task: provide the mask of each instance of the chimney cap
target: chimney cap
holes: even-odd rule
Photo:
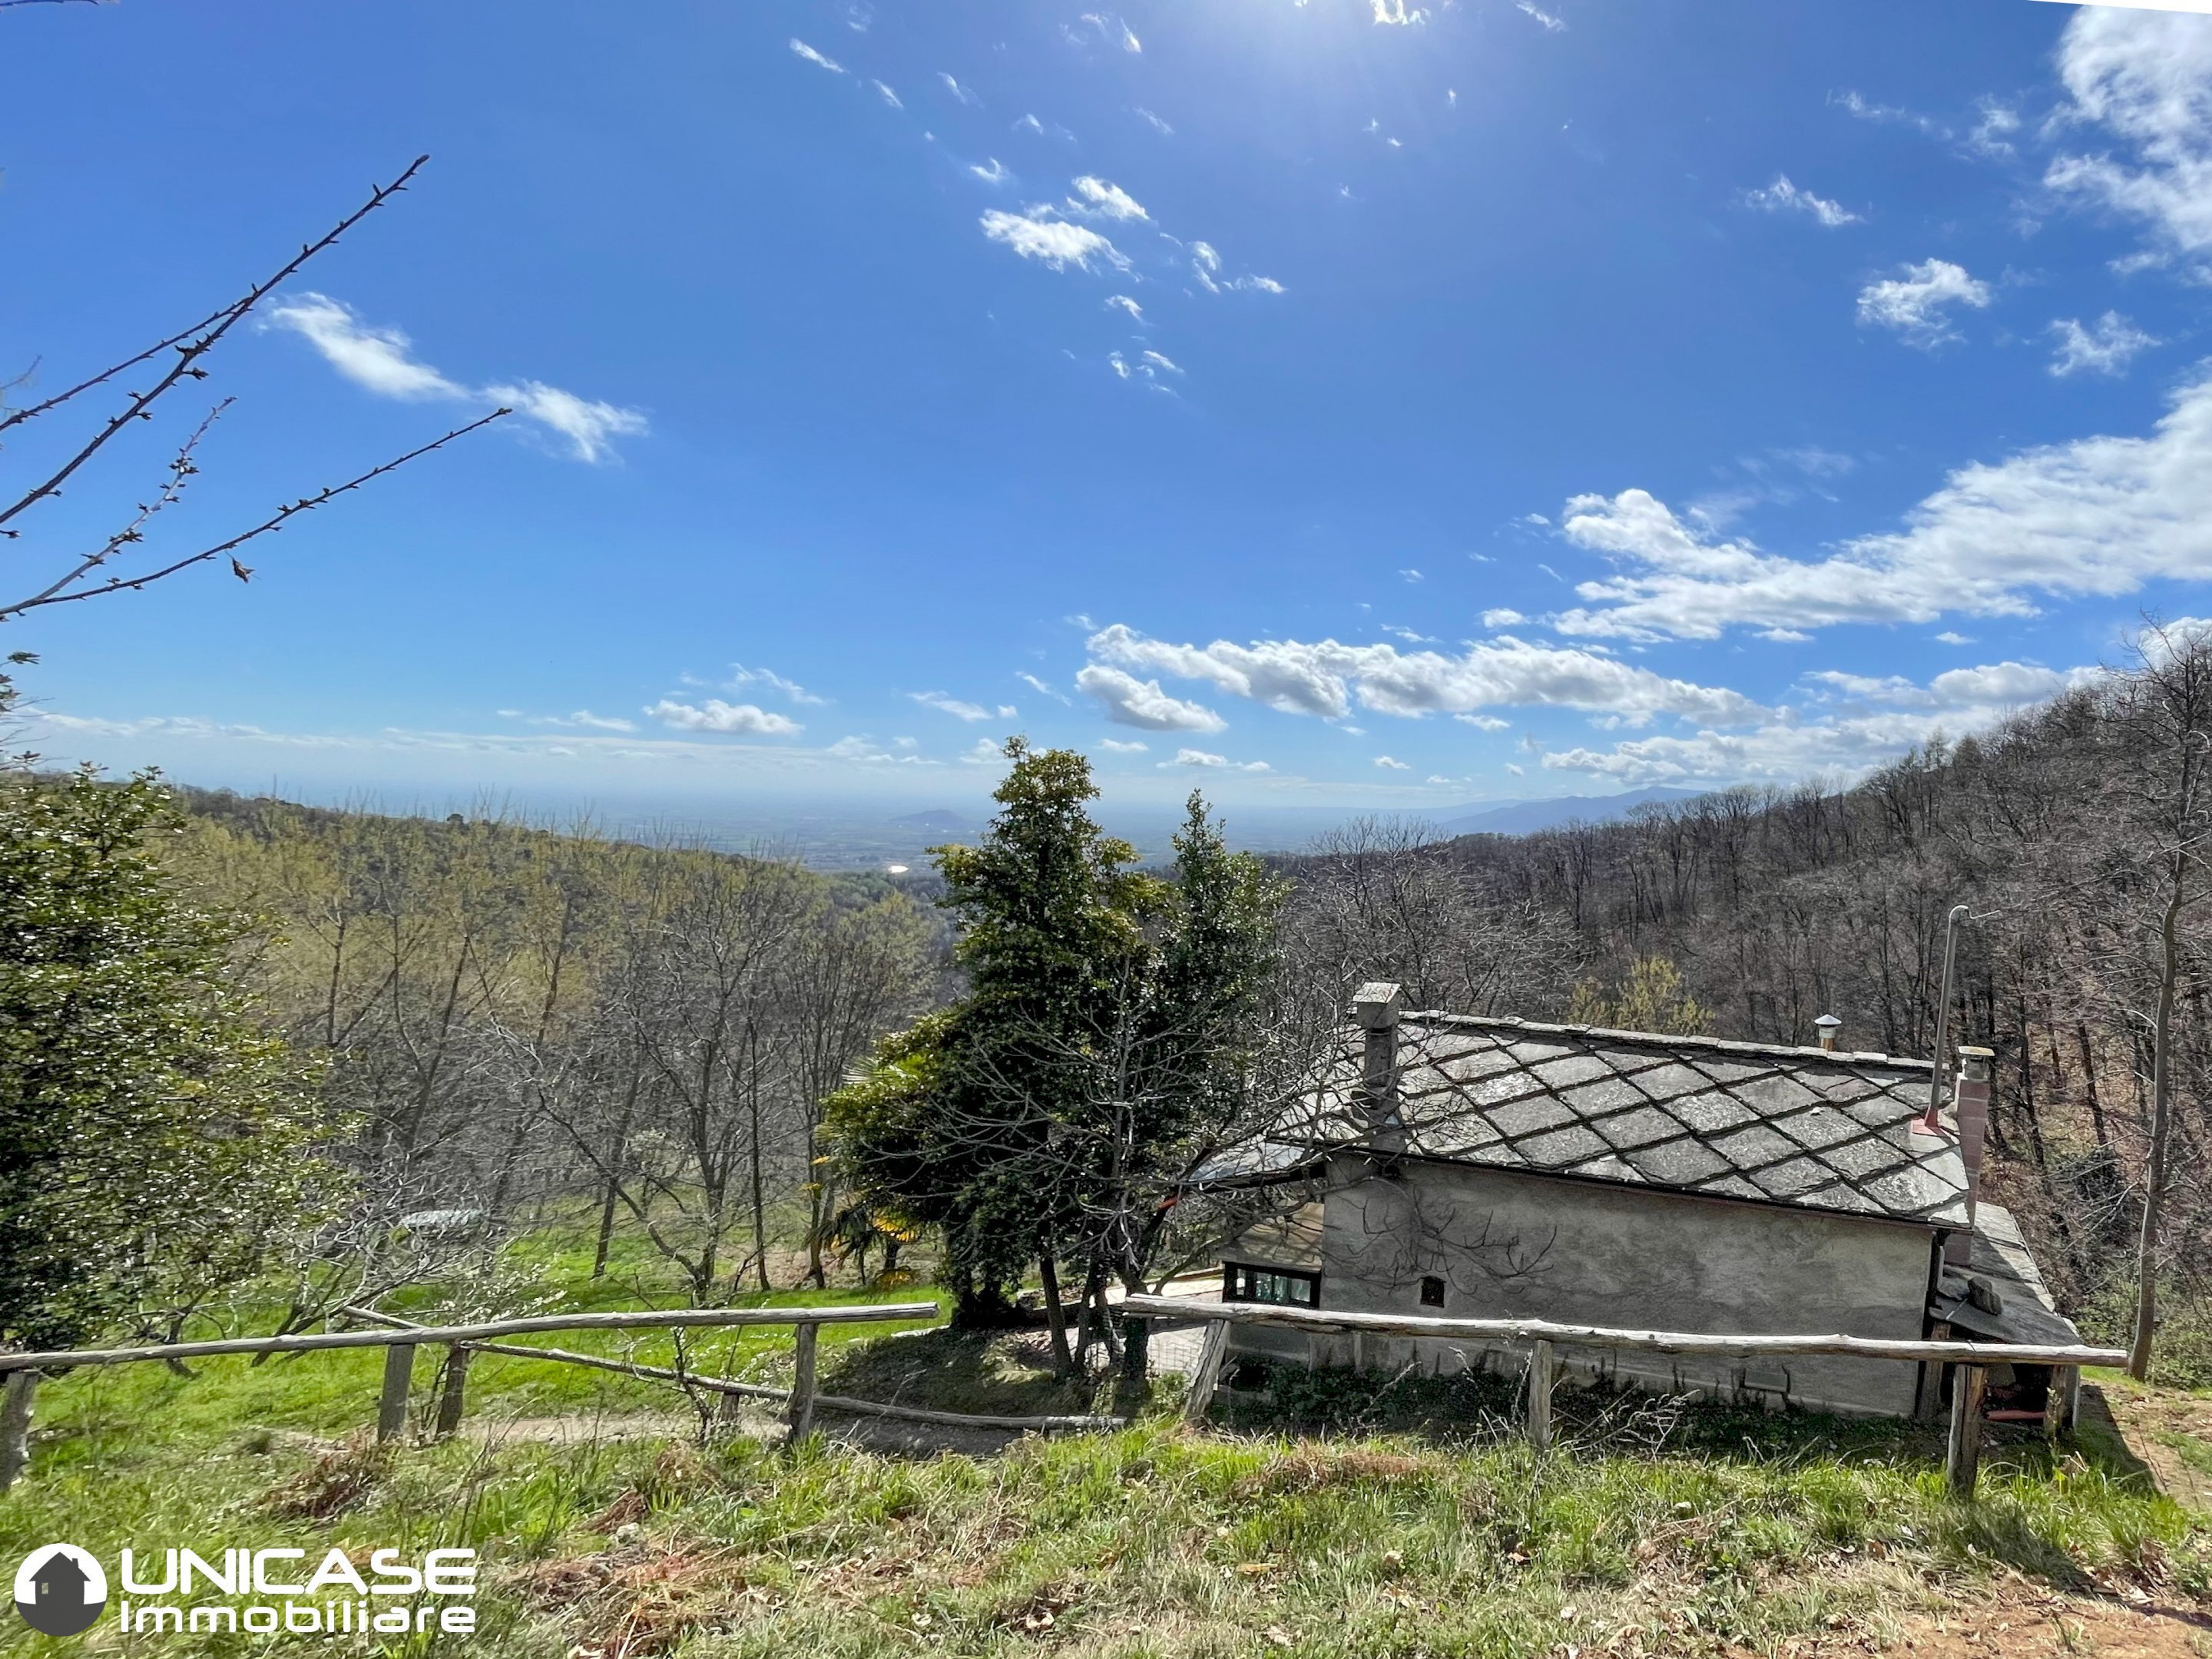
[[[1813,1023],[1818,1028],[1823,1030],[1839,1030],[1843,1024],[1841,1019],[1832,1013],[1826,1013],[1817,1018]]]
[[[1354,994],[1353,1012],[1358,1024],[1368,1030],[1381,1030],[1393,1028],[1398,1024],[1402,1009],[1402,988],[1396,983],[1377,981],[1363,984]]]
[[[1995,1051],[1989,1048],[1969,1046],[1961,1046],[1957,1052],[1962,1059],[1972,1058],[1991,1060],[1995,1059]]]

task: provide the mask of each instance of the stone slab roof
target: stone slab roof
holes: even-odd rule
[[[1924,1109],[1931,1063],[1888,1056],[1437,1013],[1407,1014],[1398,1028],[1401,1107],[1388,1140],[1412,1155],[1815,1210],[1954,1227],[1966,1222],[1965,1170],[1954,1138],[1916,1135],[1910,1126]],[[1327,1077],[1246,1158],[1249,1176],[1291,1168],[1332,1148],[1367,1143],[1371,1133],[1358,1094],[1361,1032],[1346,1031]]]
[[[2083,1340],[2075,1324],[2061,1315],[2014,1217],[2005,1208],[1984,1201],[1978,1206],[1969,1267],[1965,1273],[1946,1265],[1929,1310],[1935,1317],[1972,1336],[2020,1344],[2072,1346]],[[1985,1279],[1999,1305],[1993,1310],[1976,1305],[1969,1296],[1969,1279]]]

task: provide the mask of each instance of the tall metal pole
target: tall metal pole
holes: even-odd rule
[[[1917,1127],[1924,1133],[1940,1133],[1940,1110],[1947,1072],[1946,1057],[1956,945],[1960,926],[1970,917],[1970,908],[1964,903],[1951,908],[1947,921],[1942,984],[1935,1038],[1928,1103],[1925,1116]]]

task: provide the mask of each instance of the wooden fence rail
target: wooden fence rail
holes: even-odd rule
[[[1126,1316],[1154,1320],[1208,1322],[1206,1347],[1186,1407],[1192,1420],[1203,1417],[1218,1382],[1228,1328],[1240,1324],[1273,1325],[1310,1333],[1390,1335],[1526,1346],[1529,1352],[1526,1425],[1528,1438],[1540,1451],[1552,1443],[1552,1401],[1559,1346],[1731,1358],[1820,1356],[1954,1364],[1946,1473],[1954,1492],[1970,1497],[1977,1481],[1987,1369],[1997,1364],[2046,1365],[2055,1369],[2045,1426],[2054,1435],[2072,1425],[2082,1365],[2122,1366],[2127,1362],[2124,1352],[2085,1346],[2046,1346],[1870,1339],[1839,1334],[1762,1335],[1627,1330],[1523,1319],[1463,1319],[1304,1310],[1263,1304],[1200,1302],[1180,1297],[1130,1296],[1120,1305]]]
[[[447,1351],[436,1401],[434,1434],[442,1439],[457,1433],[463,1415],[471,1357],[480,1352],[582,1366],[678,1384],[733,1399],[744,1397],[786,1401],[789,1439],[801,1439],[811,1431],[816,1410],[981,1429],[1051,1431],[1113,1430],[1127,1425],[1115,1417],[958,1413],[823,1394],[817,1387],[814,1361],[823,1324],[934,1322],[939,1311],[934,1302],[883,1305],[638,1311],[536,1316],[458,1326],[428,1327],[374,1310],[348,1307],[340,1315],[383,1328],[270,1337],[223,1339],[112,1349],[0,1353],[5,1401],[0,1426],[0,1493],[7,1490],[26,1462],[32,1396],[42,1373],[64,1369],[242,1354],[278,1354],[382,1346],[386,1353],[376,1420],[379,1441],[392,1440],[405,1432],[417,1348],[442,1347]],[[582,1329],[656,1329],[763,1326],[794,1327],[798,1365],[794,1388],[786,1389],[565,1350],[508,1343],[496,1339],[549,1331]]]

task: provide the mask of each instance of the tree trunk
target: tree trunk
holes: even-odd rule
[[[41,1375],[35,1370],[25,1370],[9,1372],[0,1390],[0,1493],[5,1493],[27,1465],[29,1459],[29,1439],[35,1393]]]
[[[750,1053],[748,1100],[750,1127],[749,1169],[750,1204],[757,1290],[764,1295],[773,1291],[768,1267],[768,1243],[765,1218],[763,1152],[763,1130],[759,1097],[759,1061],[757,1033],[749,1033]]]
[[[2128,1367],[2130,1376],[2138,1381],[2147,1380],[2156,1327],[2158,1260],[2172,1114],[2172,1021],[2179,970],[2178,925],[2185,895],[2185,855],[2178,854],[2173,860],[2171,891],[2161,925],[2161,972],[2154,1032],[2151,1120],[2146,1187],[2137,1259],[2138,1287],[2134,1333]]]
[[[1064,1379],[1073,1375],[1075,1368],[1070,1347],[1064,1310],[1061,1304],[1056,1263],[1049,1249],[1039,1256],[1040,1278],[1056,1375]]]

